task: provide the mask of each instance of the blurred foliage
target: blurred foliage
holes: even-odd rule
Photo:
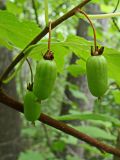
[[[75,77],[79,77],[86,74],[86,60],[90,54],[90,48],[94,41],[89,41],[81,37],[76,36],[76,28],[78,21],[77,15],[62,23],[60,26],[56,27],[52,33],[52,39],[51,48],[54,53],[56,64],[57,62],[58,75],[54,89],[50,97],[46,100],[42,102],[42,111],[47,114],[59,120],[64,121],[81,131],[112,145],[115,145],[119,126],[120,126],[120,87],[120,72],[119,68],[120,60],[120,47],[119,43],[120,39],[120,35],[112,21],[112,19],[103,20],[100,22],[97,20],[92,20],[97,30],[97,39],[99,46],[103,45],[105,46],[105,50],[104,54],[108,62],[109,78],[109,87],[104,97],[99,101],[95,98],[92,111],[82,111],[80,106],[77,105],[69,99],[64,93],[66,86],[67,86],[71,95],[80,100],[89,106],[90,101],[86,94],[81,91],[80,87],[66,81],[67,74],[69,74]],[[27,123],[22,114],[23,126],[21,133],[22,136],[25,141],[25,150],[20,154],[19,160],[27,160],[31,159],[40,160],[56,160],[60,159],[71,160],[112,160],[113,156],[109,154],[102,154],[99,150],[84,143],[80,143],[76,138],[72,137],[43,124],[36,122],[35,127]],[[6,0],[6,11],[0,11],[0,42],[1,46],[4,46],[13,51],[15,56],[45,27],[44,10],[44,5],[43,0],[35,1],[36,8],[39,16],[40,28],[35,22],[35,16],[31,1],[27,0]],[[76,5],[80,3],[83,0],[58,0],[60,1],[49,0],[49,19],[54,20],[61,16]],[[17,88],[21,100],[26,91],[26,87],[30,80],[30,74],[29,69],[26,63],[16,66],[16,71],[13,77],[16,76]],[[24,52],[29,57],[34,74],[35,70],[38,61],[40,60],[47,49],[47,35],[41,41]],[[93,5],[99,5],[101,12],[106,13],[113,12],[116,5],[116,1],[109,0],[92,0]],[[63,102],[71,106],[67,115],[61,116],[61,110]],[[78,58],[74,64],[70,64],[69,65],[72,51]],[[80,157],[79,153],[74,150],[77,149],[83,148],[84,152],[84,157]],[[88,32],[88,37],[93,37],[93,32],[90,26]],[[120,25],[120,20],[118,17],[116,21],[119,27]],[[117,9],[120,10],[120,4]]]

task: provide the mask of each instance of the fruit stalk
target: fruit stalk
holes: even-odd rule
[[[97,54],[98,50],[96,38],[96,31],[94,26],[92,22],[88,16],[85,12],[79,9],[78,8],[79,13],[82,13],[88,20],[93,30],[94,40],[94,51],[95,49],[94,54]]]

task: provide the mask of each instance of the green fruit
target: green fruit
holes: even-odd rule
[[[55,81],[57,74],[57,70],[55,61],[51,60],[46,60],[42,59],[37,65],[36,70],[34,81],[33,87],[33,91],[36,96],[41,100],[43,100],[49,97],[53,89]]]
[[[89,89],[93,96],[99,97],[103,96],[106,91],[108,86],[108,82],[107,67],[107,62],[104,56],[103,55],[99,55],[97,56],[92,56],[87,59],[86,66],[87,75],[88,85]]]
[[[33,122],[39,118],[41,111],[41,107],[39,103],[37,102],[37,98],[36,97],[33,93],[33,92],[28,91],[24,97],[24,114],[25,116],[28,121],[32,121]]]

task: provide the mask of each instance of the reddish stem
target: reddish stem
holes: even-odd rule
[[[48,54],[50,52],[51,48],[51,22],[49,22],[49,32],[48,45],[48,52],[49,50]]]
[[[85,12],[79,9],[77,10],[84,15],[88,20],[93,30],[94,39],[94,43],[95,53],[99,51],[98,50],[96,38],[96,31],[94,26],[92,22],[88,16]]]

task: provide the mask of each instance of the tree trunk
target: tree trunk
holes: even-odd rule
[[[21,127],[20,114],[17,112],[13,110],[8,107],[7,107],[3,104],[0,103],[0,160],[17,160],[20,152],[20,133]],[[3,72],[3,71],[7,65],[11,62],[12,58],[12,54],[6,49],[4,48],[0,48],[0,73]],[[5,85],[3,85],[4,90],[10,95],[16,98],[17,98],[17,94],[16,89],[15,80],[12,80],[11,82]]]

